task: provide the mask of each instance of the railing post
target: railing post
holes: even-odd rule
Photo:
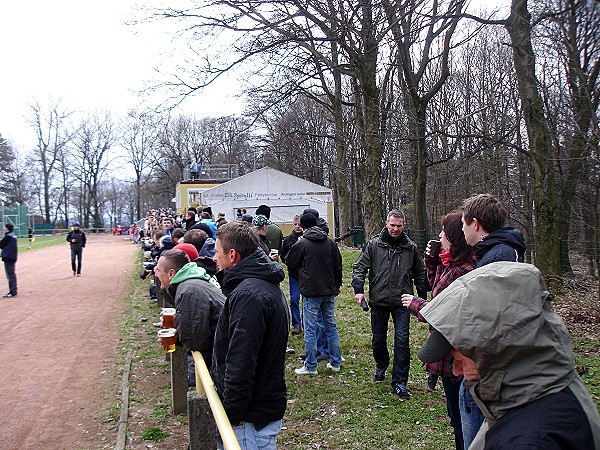
[[[188,407],[189,443],[189,450],[197,450],[216,449],[216,433],[215,435],[216,425],[210,407],[208,399],[206,395],[193,391],[189,391],[187,395]]]
[[[188,389],[187,374],[187,352],[184,346],[178,345],[175,351],[171,353],[171,388],[173,412],[175,414],[185,413],[187,410],[187,393]]]

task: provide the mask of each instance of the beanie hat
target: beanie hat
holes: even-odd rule
[[[213,215],[212,212],[212,208],[209,206],[204,208],[203,207],[202,212],[206,212],[212,216]]]
[[[190,261],[194,261],[197,259],[199,255],[197,250],[195,246],[189,243],[182,243],[175,246],[174,249],[184,251],[188,256],[190,260]]]
[[[261,227],[272,223],[267,217],[261,214],[257,214],[252,220],[252,225],[256,227]]]
[[[314,214],[310,213],[306,213],[301,216],[300,221],[300,225],[303,229],[307,229],[317,225],[317,218]]]
[[[264,215],[268,220],[270,217],[271,208],[269,206],[265,205],[261,205],[256,209],[255,214],[258,215]]]
[[[74,222],[73,225],[73,227],[80,227],[80,223],[78,222]]]
[[[317,218],[319,218],[319,213],[316,209],[308,208],[303,211],[303,214],[312,214]]]

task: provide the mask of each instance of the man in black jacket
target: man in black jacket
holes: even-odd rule
[[[222,314],[218,322],[215,336],[211,374],[217,391],[242,449],[275,449],[276,437],[280,432],[287,401],[285,378],[285,356],[290,322],[286,299],[279,285],[284,278],[284,272],[280,265],[270,260],[259,246],[258,238],[252,228],[236,220],[218,228],[214,258],[220,269],[217,276],[226,299]],[[221,438],[217,436],[218,448],[222,448]]]
[[[6,223],[5,228],[5,235],[0,241],[1,257],[4,263],[6,277],[8,282],[9,292],[2,297],[7,298],[12,298],[17,296],[17,281],[15,272],[15,268],[18,255],[18,250],[17,239],[14,234],[14,225],[11,223]]]
[[[304,365],[295,371],[297,375],[317,375],[317,320],[319,313],[322,315],[329,354],[329,362],[326,367],[335,372],[339,372],[342,361],[338,331],[335,320],[335,297],[341,292],[342,278],[342,259],[337,245],[317,224],[317,217],[311,213],[301,215],[300,224],[304,231],[302,239],[292,246],[286,258],[286,263],[290,270],[297,270],[299,276],[300,290],[303,297],[304,335],[306,357]]]
[[[84,232],[80,229],[80,225],[77,221],[73,225],[73,229],[68,234],[66,240],[70,243],[71,257],[71,265],[73,273],[73,276],[81,276],[82,256],[82,250],[86,244],[86,236]]]

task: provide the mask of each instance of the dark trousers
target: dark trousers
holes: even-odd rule
[[[385,369],[389,366],[390,358],[387,345],[387,335],[389,318],[391,314],[394,325],[394,351],[392,377],[392,385],[399,382],[406,383],[408,379],[410,363],[409,332],[410,315],[408,309],[402,306],[392,308],[377,306],[371,306],[372,344],[373,354],[377,367]]]
[[[12,262],[4,261],[5,272],[8,283],[9,291],[10,295],[17,296],[17,282],[15,270],[16,262]]]
[[[81,274],[82,258],[82,253],[83,249],[81,248],[76,250],[75,249],[71,249],[71,263],[72,271],[78,273],[76,274]],[[76,263],[76,259],[77,261],[77,266]]]
[[[451,426],[453,427],[455,440],[456,450],[464,450],[464,442],[462,430],[462,425],[459,404],[459,396],[461,383],[463,379],[462,377],[442,377],[442,383],[446,398],[448,415],[450,419]]]

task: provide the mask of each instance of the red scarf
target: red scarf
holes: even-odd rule
[[[442,250],[439,254],[440,259],[444,267],[448,267],[450,264],[452,260],[451,252],[450,247],[446,249]]]

